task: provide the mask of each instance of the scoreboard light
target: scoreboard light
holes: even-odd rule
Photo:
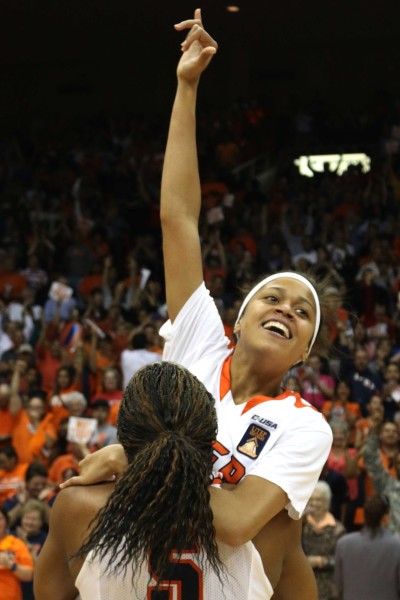
[[[364,174],[371,170],[371,160],[369,156],[364,153],[346,153],[342,154],[308,155],[301,156],[293,161],[298,168],[300,174],[309,177],[314,177],[314,172],[321,173],[325,171],[325,165],[328,165],[329,171],[335,173],[340,176],[347,170],[349,166],[355,165],[353,166],[361,165],[362,171]]]

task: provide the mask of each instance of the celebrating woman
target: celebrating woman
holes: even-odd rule
[[[272,590],[263,570],[261,560],[252,543],[244,544],[239,549],[216,543],[210,506],[210,484],[212,472],[212,443],[215,438],[217,425],[214,401],[203,385],[189,371],[175,364],[164,362],[145,367],[136,373],[125,390],[118,420],[118,435],[127,459],[127,467],[118,482],[64,490],[58,496],[52,509],[49,536],[38,558],[34,582],[36,600],[75,600],[79,590],[81,600],[149,599],[178,597],[187,600],[213,599],[218,600],[263,600],[271,597]]]
[[[195,124],[196,95],[200,77],[217,50],[217,44],[202,26],[200,10],[196,9],[195,18],[175,25],[178,31],[188,30],[177,71],[178,85],[171,119],[163,171],[161,198],[161,214],[167,302],[170,320],[160,331],[166,340],[163,358],[184,365],[204,383],[215,399],[218,419],[218,435],[214,447],[214,469],[222,473],[224,484],[235,484],[233,489],[211,490],[211,506],[218,539],[234,547],[253,540],[261,556],[265,571],[278,599],[314,600],[317,595],[312,571],[301,548],[301,515],[313,490],[331,445],[331,431],[324,418],[296,393],[282,389],[281,382],[289,369],[307,358],[313,347],[317,351],[326,345],[326,333],[322,322],[336,306],[326,294],[327,285],[319,284],[300,274],[289,272],[274,274],[260,281],[243,300],[234,329],[237,339],[236,349],[230,348],[218,311],[204,284],[198,227],[201,199],[196,147]],[[84,483],[106,477],[124,468],[125,460],[121,447],[108,448],[106,455],[83,461],[82,475],[69,483]]]

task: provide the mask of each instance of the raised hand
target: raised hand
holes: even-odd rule
[[[177,72],[178,79],[193,83],[197,82],[201,74],[206,68],[217,51],[218,45],[214,39],[204,30],[201,18],[201,9],[195,9],[194,18],[180,22],[174,26],[179,31],[189,29],[186,39],[182,42],[181,46],[183,53],[182,57],[178,65]]]

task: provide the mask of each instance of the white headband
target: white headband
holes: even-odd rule
[[[315,289],[309,280],[303,276],[299,274],[291,272],[281,272],[267,277],[252,288],[245,298],[239,310],[235,325],[238,323],[245,309],[249,302],[258,291],[267,284],[276,279],[281,278],[290,278],[298,280],[308,287],[312,294],[315,302],[316,312],[316,319],[314,332],[308,349],[307,356],[309,355],[318,333],[321,319],[321,315],[319,299]]]

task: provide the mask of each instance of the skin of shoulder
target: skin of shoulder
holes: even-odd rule
[[[60,492],[50,512],[50,521],[49,534],[38,558],[35,571],[34,590],[36,600],[75,600],[78,594],[75,584],[76,578],[82,566],[84,559],[71,557],[77,552],[87,536],[90,524],[113,490],[114,485],[110,483],[98,485],[66,488]]]

